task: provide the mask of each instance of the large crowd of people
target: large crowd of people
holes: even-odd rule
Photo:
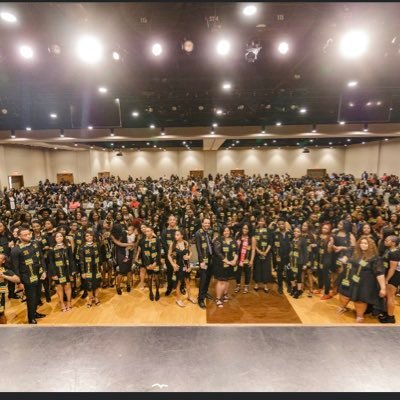
[[[160,297],[174,295],[177,308],[193,303],[204,309],[210,301],[222,309],[234,293],[245,296],[250,290],[268,292],[275,289],[281,296],[285,292],[294,298],[319,296],[324,302],[337,295],[340,301],[339,314],[349,312],[348,303],[354,302],[357,322],[362,322],[366,313],[371,313],[382,323],[395,323],[394,311],[400,280],[400,255],[399,244],[400,224],[399,177],[391,175],[378,176],[364,172],[360,179],[344,174],[315,178],[309,177],[295,178],[285,175],[232,176],[219,174],[202,178],[163,177],[156,180],[110,177],[79,184],[40,182],[36,188],[4,189],[0,195],[0,323],[6,323],[6,297],[26,302],[29,324],[47,316],[38,312],[38,307],[56,293],[62,312],[71,311],[73,298],[80,296],[85,299],[87,308],[101,306],[101,289],[113,287],[117,297],[137,284],[140,290],[148,290],[149,301],[159,301]],[[211,284],[215,286],[215,292],[209,289]],[[198,288],[197,298],[194,289],[195,284]]]

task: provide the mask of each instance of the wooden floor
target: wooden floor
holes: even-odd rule
[[[122,296],[118,296],[113,288],[102,289],[99,297],[101,304],[88,309],[85,300],[77,298],[73,301],[73,309],[68,312],[61,312],[56,294],[52,298],[51,303],[45,303],[38,310],[47,315],[45,319],[38,320],[40,325],[187,325],[226,324],[232,323],[241,324],[295,324],[332,325],[355,324],[354,306],[350,303],[350,310],[342,316],[335,313],[339,303],[337,297],[327,301],[321,301],[320,296],[314,295],[311,299],[304,295],[299,299],[294,299],[285,293],[278,295],[276,284],[269,285],[271,291],[267,294],[262,291],[255,292],[251,287],[249,294],[239,293],[233,293],[234,284],[232,282],[230,292],[231,300],[220,310],[213,302],[208,301],[207,312],[185,300],[186,307],[182,308],[176,305],[174,293],[168,297],[163,296],[165,289],[161,289],[161,298],[158,302],[150,301],[148,289],[139,290],[136,283],[132,291],[128,294],[124,288]],[[26,304],[16,300],[8,300],[6,304],[6,314],[9,324],[26,324]],[[395,315],[400,322],[400,298],[397,298],[397,305]],[[366,316],[365,323],[380,324],[374,317]],[[196,298],[198,290],[192,281],[192,291]],[[215,293],[211,287],[210,292]]]

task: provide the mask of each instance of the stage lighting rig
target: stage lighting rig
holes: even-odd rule
[[[249,63],[253,63],[257,60],[259,52],[260,52],[262,48],[259,41],[257,40],[252,40],[246,45],[245,56],[245,60]]]

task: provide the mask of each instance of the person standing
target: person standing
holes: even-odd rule
[[[213,297],[208,293],[209,286],[213,272],[212,259],[213,252],[212,245],[212,241],[210,229],[210,218],[203,218],[202,223],[202,227],[196,232],[195,237],[195,243],[197,252],[200,271],[200,279],[199,286],[198,303],[200,308],[205,309],[206,307],[205,302],[204,302],[206,298],[212,301]]]
[[[7,322],[5,311],[5,297],[7,285],[7,282],[19,283],[20,281],[19,277],[11,270],[7,269],[6,262],[6,257],[4,253],[0,253],[0,324],[6,324]]]
[[[40,300],[40,289],[39,280],[43,280],[46,279],[46,264],[40,247],[37,243],[32,241],[32,232],[27,228],[20,228],[18,232],[20,243],[11,250],[11,261],[12,269],[20,279],[24,287],[26,298],[29,324],[37,324],[37,319],[47,316],[37,312],[37,307]]]

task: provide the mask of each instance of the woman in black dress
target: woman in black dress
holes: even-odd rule
[[[183,282],[185,282],[188,299],[191,303],[195,304],[198,302],[191,296],[190,283],[190,277],[191,269],[189,261],[191,257],[192,253],[188,242],[184,240],[184,233],[178,229],[175,233],[175,237],[169,248],[168,254],[168,258],[173,268],[174,272],[173,281],[175,276],[177,283],[175,294],[176,294],[176,304],[181,307],[185,307],[185,305],[180,298],[180,288]]]
[[[346,255],[341,260],[345,266],[343,273],[342,273],[339,287],[340,301],[341,305],[338,310],[339,315],[346,312],[348,303],[353,300],[356,310],[356,322],[362,323],[364,319],[364,314],[369,303],[379,309],[383,309],[386,292],[385,273],[382,258],[378,256],[378,251],[374,242],[371,238],[367,237],[357,241],[353,257],[349,259]]]
[[[317,270],[316,265],[316,255],[317,247],[315,234],[311,232],[310,226],[308,222],[304,222],[301,227],[301,231],[302,237],[306,238],[307,248],[307,263],[303,267],[301,278],[303,289],[307,279],[308,293],[307,297],[313,297],[313,287],[314,281],[313,276],[313,272]]]
[[[20,282],[20,278],[11,270],[7,268],[6,263],[6,256],[4,253],[0,253],[0,324],[6,324],[7,320],[5,314],[5,296],[7,288],[7,282],[12,282],[15,284]]]
[[[394,323],[396,322],[394,314],[396,293],[400,283],[400,249],[398,248],[399,238],[393,235],[394,236],[388,236],[385,240],[385,245],[387,249],[383,256],[383,264],[385,269],[387,294],[386,293],[387,305],[387,311],[378,317],[381,323]]]
[[[271,257],[272,239],[270,233],[266,225],[266,220],[264,216],[258,217],[257,227],[254,234],[255,246],[254,271],[253,278],[255,283],[254,290],[257,291],[259,290],[259,283],[263,284],[263,289],[266,294],[269,290],[266,284],[272,282],[272,255]]]
[[[236,284],[235,293],[239,293],[241,286],[241,278],[243,271],[245,276],[245,283],[243,293],[247,294],[249,290],[249,285],[251,276],[251,272],[253,268],[255,253],[255,239],[251,235],[250,226],[248,223],[244,223],[240,229],[236,236],[237,251],[238,257],[238,268],[236,274]],[[234,226],[231,230],[235,231]]]
[[[333,247],[332,245],[333,252],[332,267],[331,271],[332,293],[333,296],[337,294],[338,286],[338,279],[343,269],[341,258],[344,256],[351,257],[356,241],[354,236],[351,232],[351,224],[347,221],[343,220],[338,223],[338,229],[337,233],[333,237]]]
[[[220,235],[216,236],[213,242],[213,257],[214,275],[217,280],[216,287],[216,301],[217,307],[222,308],[223,306],[223,302],[227,302],[229,300],[228,293],[230,279],[235,279],[236,275],[238,255],[237,254],[237,248],[235,240],[231,236],[232,233],[229,227],[225,227],[222,232],[222,236]]]
[[[111,236],[112,240],[115,244],[116,260],[117,265],[116,269],[117,273],[116,284],[116,290],[118,295],[122,295],[121,284],[123,277],[126,276],[127,288],[127,292],[131,292],[132,269],[134,249],[134,245],[129,243],[128,244],[127,233],[125,229],[124,230],[125,225],[121,223],[115,223],[112,229]],[[130,250],[127,259],[126,256],[126,247]]]
[[[58,231],[55,235],[55,245],[48,250],[49,271],[49,275],[55,284],[62,311],[65,312],[71,310],[71,299],[72,295],[71,282],[73,280],[73,276],[76,272],[75,264],[72,250],[66,239],[64,234]],[[64,303],[64,293],[67,299],[67,304]]]
[[[94,234],[92,230],[86,230],[84,238],[84,243],[80,250],[80,270],[82,278],[85,279],[86,288],[89,293],[87,304],[88,308],[92,307],[93,303],[97,306],[100,302],[97,296],[98,290],[101,284],[101,269],[99,249],[99,245],[94,240]]]
[[[159,238],[155,235],[152,227],[148,226],[145,230],[145,236],[141,239],[139,243],[137,257],[141,259],[141,266],[147,270],[149,292],[149,297],[151,301],[158,301],[160,297],[159,291],[160,283],[161,255],[161,242]],[[153,280],[156,288],[156,293],[154,297],[153,290]]]
[[[324,292],[320,300],[327,300],[332,298],[330,293],[331,285],[331,272],[332,260],[333,242],[333,238],[331,234],[331,225],[328,223],[324,223],[321,227],[321,232],[317,239],[317,260],[319,268],[319,271],[322,271],[322,285]]]
[[[301,228],[296,226],[293,231],[294,237],[291,244],[290,259],[291,290],[290,294],[293,298],[298,299],[302,295],[303,291],[303,287],[302,280],[303,270],[307,268],[308,257],[307,240],[303,235],[302,237]]]

